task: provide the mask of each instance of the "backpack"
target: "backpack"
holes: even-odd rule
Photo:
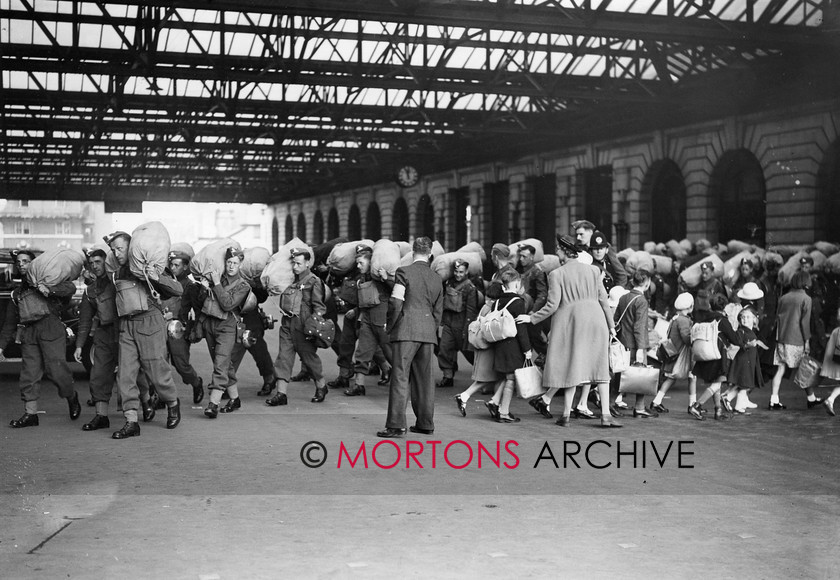
[[[485,316],[481,327],[484,339],[488,342],[494,343],[517,335],[516,323],[514,317],[506,308],[519,297],[513,297],[505,306],[500,309],[495,309]],[[498,301],[495,306],[498,307]]]
[[[696,323],[691,327],[690,334],[691,346],[693,357],[695,361],[706,361],[719,360],[722,358],[720,349],[718,345],[718,334],[719,320],[717,319],[710,322]]]

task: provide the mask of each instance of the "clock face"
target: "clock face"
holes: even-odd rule
[[[413,186],[418,182],[419,176],[418,172],[413,166],[404,166],[398,171],[397,178],[398,183],[403,187],[409,187]]]

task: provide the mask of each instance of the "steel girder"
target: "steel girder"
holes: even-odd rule
[[[62,3],[73,10],[41,12],[31,0],[18,0],[0,13],[0,22],[29,25],[33,31],[28,41],[8,34],[0,38],[0,122],[2,177],[6,191],[72,196],[105,188],[136,189],[138,199],[170,199],[174,192],[201,191],[204,199],[223,191],[264,201],[383,180],[401,163],[410,162],[427,171],[454,167],[641,128],[641,124],[685,120],[697,82],[734,64],[759,68],[769,62],[784,66],[790,55],[836,49],[836,38],[807,23],[829,6],[826,0],[798,0],[801,25],[789,24],[789,3],[772,3],[759,13],[753,0],[746,0],[740,15],[728,21],[710,11],[708,3],[653,0],[648,15],[609,11],[609,2],[572,1],[532,3],[418,0],[326,1],[302,0],[101,2],[97,0]],[[722,101],[729,97],[722,86],[701,91]],[[186,51],[172,45],[177,34],[186,39]],[[232,49],[245,38],[251,50]],[[86,38],[99,29],[99,44]]]

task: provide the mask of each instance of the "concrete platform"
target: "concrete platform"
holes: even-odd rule
[[[676,386],[664,403],[673,411],[654,420],[625,418],[622,430],[601,430],[590,421],[576,420],[568,430],[559,428],[518,399],[512,410],[523,422],[504,426],[491,421],[480,395],[470,401],[466,419],[459,414],[451,397],[469,384],[469,364],[456,377],[457,388],[437,390],[436,434],[383,442],[374,435],[384,424],[388,392],[369,377],[367,397],[348,398],[332,391],[323,404],[310,404],[313,383],[292,384],[289,407],[269,408],[255,395],[261,382],[249,357],[241,373],[242,410],[210,421],[191,402],[190,388],[181,384],[184,419],[176,431],[165,430],[163,414],[141,426],[141,437],[117,442],[109,437],[124,421],[111,402],[111,430],[86,433],[80,427],[94,412],[86,407],[79,421],[68,421],[65,403],[48,389],[43,394],[40,427],[15,430],[6,426],[22,412],[14,374],[0,376],[0,578],[279,578],[490,577],[685,578],[711,574],[718,578],[840,578],[836,546],[840,545],[840,419],[828,417],[822,408],[806,410],[804,396],[790,383],[783,384],[782,399],[790,408],[782,413],[766,410],[768,390],[752,396],[761,408],[727,422],[697,421],[687,415],[685,385]],[[320,469],[305,466],[300,451],[310,441],[320,442],[328,455]],[[192,349],[195,365],[207,380],[211,364],[203,342]],[[334,353],[321,351],[329,378],[337,374]],[[86,399],[88,384],[79,378],[76,390]],[[316,461],[324,457],[320,448],[307,456]],[[276,353],[276,331],[268,344]]]

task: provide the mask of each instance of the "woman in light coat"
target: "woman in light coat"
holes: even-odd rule
[[[584,384],[596,384],[600,395],[601,413],[601,426],[606,427],[621,427],[611,417],[609,407],[609,340],[615,333],[605,290],[601,280],[601,273],[598,268],[578,262],[575,239],[568,235],[557,236],[556,251],[562,265],[548,275],[548,298],[545,306],[533,314],[517,316],[517,321],[536,324],[551,317],[551,325],[542,385],[549,389],[546,394],[530,401],[531,405],[545,416],[548,412],[551,399],[558,390],[564,389],[564,411],[557,424],[564,427],[569,425],[575,387]]]

